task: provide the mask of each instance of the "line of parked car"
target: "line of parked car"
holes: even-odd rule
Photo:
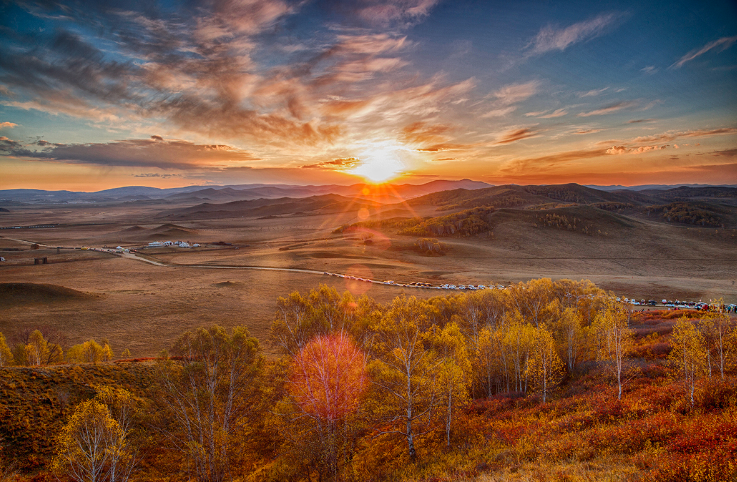
[[[387,285],[400,287],[433,289],[450,290],[471,290],[494,289],[505,289],[507,286],[494,284],[486,285],[481,284],[477,285],[470,284],[464,285],[447,284],[436,285],[426,282],[416,282],[402,283],[391,280],[382,281],[337,273],[324,272],[323,275],[333,276],[356,281]],[[733,304],[717,306],[713,304],[703,302],[685,301],[676,300],[674,301],[663,299],[659,305],[675,309],[692,309],[704,311],[720,311],[728,313],[737,313],[737,305]],[[656,300],[634,299],[617,297],[615,300],[636,306],[658,306],[659,304]]]
[[[466,285],[460,285],[448,284],[436,285],[426,282],[415,282],[403,283],[392,280],[387,280],[383,281],[336,273],[324,272],[323,275],[333,276],[358,281],[387,285],[402,287],[434,289],[459,290],[468,290],[491,289],[505,289],[505,285],[485,285],[481,284],[477,285],[470,284]]]

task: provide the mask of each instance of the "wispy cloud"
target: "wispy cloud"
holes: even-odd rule
[[[501,104],[508,105],[521,102],[531,97],[537,93],[540,82],[535,80],[524,83],[511,84],[504,86],[491,94],[492,96],[498,100]]]
[[[509,107],[504,107],[493,109],[481,115],[482,118],[503,117],[513,112],[518,108],[515,106],[507,106]]]
[[[708,137],[726,135],[733,135],[737,134],[737,128],[731,127],[723,127],[725,128],[709,129],[699,129],[687,131],[682,131],[670,132],[649,136],[644,136],[638,137],[632,140],[631,143],[669,142],[679,138],[691,138]]]
[[[439,0],[357,0],[357,14],[364,20],[372,24],[387,25],[397,21],[407,23],[413,23],[427,16]]]
[[[605,115],[609,114],[625,109],[636,107],[638,104],[632,101],[624,101],[622,102],[614,103],[598,109],[592,111],[579,113],[578,116],[581,117],[587,117],[592,116]]]
[[[555,50],[563,51],[572,45],[593,38],[602,34],[605,28],[610,25],[621,16],[611,13],[609,14],[603,14],[589,20],[574,24],[562,29],[557,29],[550,26],[543,27],[528,46],[531,54],[539,54]]]
[[[609,87],[604,87],[604,88],[586,91],[584,92],[579,92],[577,95],[582,98],[586,97],[590,97],[597,96],[602,93],[609,89]]]
[[[732,46],[737,40],[737,35],[732,37],[723,37],[707,44],[699,49],[695,49],[686,54],[676,62],[669,67],[671,68],[680,68],[686,63],[704,54],[713,49],[718,48],[722,51]]]
[[[13,128],[17,126],[17,124],[10,122],[0,122],[0,129],[6,128],[8,129]]]
[[[549,114],[539,116],[539,118],[547,119],[548,118],[555,118],[564,116],[568,114],[568,113],[565,109],[561,108],[560,108]]]
[[[608,154],[614,154],[618,155],[627,154],[635,154],[667,149],[668,145],[663,145],[659,146],[642,146],[634,148],[631,148],[623,146],[613,146],[605,151]]]
[[[30,149],[19,142],[0,137],[0,151],[3,155],[36,160],[49,160],[79,164],[88,164],[104,166],[155,167],[163,169],[187,169],[208,166],[224,166],[257,160],[251,153],[226,145],[208,145],[179,140],[165,140],[158,136],[153,136],[149,139],[136,139],[122,140],[106,143],[72,144],[52,144],[41,141],[35,144],[44,147],[39,150]]]
[[[488,96],[493,99],[492,108],[480,116],[483,118],[502,117],[514,112],[517,108],[516,104],[523,102],[538,93],[540,82],[535,80],[523,83],[508,84],[493,92]]]
[[[587,134],[588,134],[600,132],[603,130],[601,129],[580,129],[572,133],[580,135]]]
[[[542,168],[550,168],[574,161],[585,159],[594,158],[605,154],[604,149],[580,149],[582,150],[567,151],[554,154],[536,157],[515,159],[508,163],[500,170],[507,173],[525,173]]]
[[[648,75],[651,75],[657,73],[659,69],[654,66],[647,66],[643,68],[640,71]]]
[[[347,170],[355,167],[361,163],[360,159],[352,158],[341,158],[330,161],[327,161],[319,163],[306,165],[301,166],[301,168],[306,169],[338,170]]]
[[[635,119],[627,121],[628,124],[645,123],[653,122],[655,120],[653,119]]]
[[[516,129],[511,129],[506,131],[500,135],[495,143],[496,145],[500,145],[507,144],[534,137],[538,135],[536,132],[531,129],[527,128],[518,128]]]

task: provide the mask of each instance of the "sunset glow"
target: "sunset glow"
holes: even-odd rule
[[[352,184],[364,179],[376,183],[401,177],[404,182],[467,178],[494,184],[580,183],[584,184],[737,183],[737,8],[732,1],[677,2],[664,9],[661,1],[616,1],[603,10],[595,1],[568,6],[529,1],[509,3],[425,0],[360,0],[353,2],[271,0],[153,3],[30,0],[0,4],[6,28],[0,32],[0,171],[0,188],[85,189],[133,185],[160,187],[257,183]]]
[[[347,172],[363,177],[372,183],[381,183],[393,179],[404,172],[405,167],[393,152],[380,149],[375,151],[367,156],[357,167]]]

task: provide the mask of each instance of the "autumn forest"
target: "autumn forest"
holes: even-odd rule
[[[687,311],[637,311],[588,281],[538,279],[498,289],[421,299],[402,295],[383,305],[364,295],[358,298],[325,286],[279,298],[269,340],[257,340],[244,328],[205,327],[182,334],[169,350],[154,359],[134,359],[104,341],[92,341],[66,348],[50,333],[36,330],[13,342],[0,336],[0,426],[2,481],[47,480],[102,481],[150,480],[433,481],[548,480],[621,480],[730,480],[737,476],[737,329],[727,313]],[[262,344],[273,344],[283,356],[264,356]]]

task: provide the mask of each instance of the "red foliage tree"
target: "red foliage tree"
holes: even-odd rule
[[[298,405],[305,414],[328,423],[332,423],[355,411],[358,407],[360,397],[367,384],[364,355],[346,334],[342,333],[318,336],[307,344],[295,357],[292,368],[291,393]]]

